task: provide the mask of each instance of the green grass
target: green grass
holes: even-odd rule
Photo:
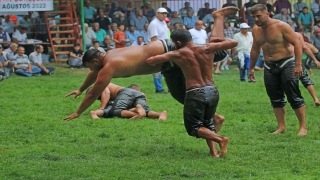
[[[233,66],[222,75],[214,77],[220,93],[220,100],[217,112],[225,116],[226,120],[220,134],[229,137],[228,154],[220,159],[211,158],[204,140],[188,136],[184,129],[182,111],[183,106],[173,100],[171,95],[155,94],[151,75],[139,76],[127,78],[115,79],[111,82],[124,86],[134,83],[139,84],[143,91],[147,95],[150,108],[156,111],[168,110],[168,120],[164,122],[150,119],[143,119],[133,121],[119,118],[105,119],[94,121],[89,118],[89,110],[84,112],[80,118],[67,122],[62,119],[75,111],[84,97],[83,94],[79,99],[64,98],[65,94],[79,87],[89,71],[85,70],[70,70],[64,67],[58,66],[56,72],[50,76],[35,77],[27,78],[14,75],[0,83],[0,128],[0,179],[37,179],[41,180],[46,179],[135,179],[240,179],[319,179],[320,144],[319,109],[314,106],[312,98],[304,87],[300,88],[307,104],[307,122],[309,133],[306,137],[297,137],[298,122],[292,109],[287,104],[287,131],[279,135],[269,135],[278,127],[274,115],[264,88],[262,72],[256,72],[257,83],[239,82],[238,73]],[[319,90],[320,85],[320,71],[314,69],[315,74],[312,78],[315,84],[315,88]],[[98,101],[88,109],[98,108]]]

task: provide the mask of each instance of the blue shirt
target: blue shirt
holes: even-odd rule
[[[136,29],[136,30],[140,31],[144,30],[144,24],[149,24],[149,23],[148,19],[144,16],[141,16],[143,17],[139,19],[138,17],[134,16],[130,21],[130,25],[134,26]]]
[[[84,18],[87,19],[93,19],[96,12],[96,9],[91,6],[89,8],[85,7],[84,8]]]
[[[126,35],[127,39],[128,39],[132,42],[136,41],[139,36],[141,36],[140,32],[136,31],[135,29],[133,33],[132,33],[128,30],[127,32],[126,30]]]
[[[194,28],[195,27],[195,23],[198,19],[198,17],[194,16],[191,17],[191,18],[187,16],[185,17],[184,18],[184,25],[191,27],[189,28]]]
[[[106,35],[106,31],[102,29],[100,29],[99,32],[95,32],[94,30],[94,32],[96,36],[96,40],[100,42],[103,42],[104,40],[104,36]]]
[[[301,13],[300,12],[299,19],[303,25],[311,25],[312,21],[312,19],[314,19],[313,13],[309,12],[307,14]]]
[[[144,39],[145,44],[151,43],[150,42],[150,38],[149,40],[148,32],[144,30],[143,30],[139,33],[141,33],[141,35]]]
[[[212,14],[208,14],[202,19],[203,23],[213,23],[214,21],[214,17],[213,19]]]

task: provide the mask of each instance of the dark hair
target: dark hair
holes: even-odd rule
[[[120,26],[124,26],[124,24],[118,24],[118,29]]]
[[[303,7],[303,9],[308,9],[308,7]]]
[[[26,30],[28,29],[24,26],[21,26],[20,29],[22,30]]]
[[[102,52],[98,50],[93,48],[94,49],[90,49],[86,51],[82,59],[83,65],[86,65],[86,62],[91,62],[93,59],[98,57]]]
[[[140,38],[144,39],[143,36],[138,36],[137,40]]]
[[[170,37],[172,37],[170,38],[174,41],[179,41],[183,44],[184,44],[188,42],[192,41],[192,37],[189,31],[185,29],[184,29],[180,28],[182,29],[177,29],[172,32]]]
[[[253,6],[252,5],[251,12],[253,14],[254,14],[259,11],[267,11],[267,7],[265,5],[261,4],[257,4]]]
[[[35,48],[35,50],[39,50],[41,47],[41,45],[36,45]]]
[[[99,41],[93,41],[93,44],[97,44],[96,43],[100,44]]]
[[[79,46],[81,45],[78,43],[74,43],[74,47]]]
[[[132,84],[127,87],[129,88],[134,88],[135,87],[140,89],[140,87],[136,84]]]
[[[168,4],[164,2],[163,4],[162,2],[162,6],[165,5],[166,5]]]
[[[130,25],[129,24],[129,28],[134,27],[136,26]]]

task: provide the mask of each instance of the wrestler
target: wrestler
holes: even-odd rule
[[[314,84],[309,77],[304,67],[303,69],[303,77],[302,75],[299,79],[303,85],[308,91],[314,100],[314,102],[316,106],[320,106],[320,102],[317,96],[316,91],[314,87]],[[312,46],[307,45],[310,43],[305,43],[303,37],[301,33],[296,32],[296,36],[297,35],[299,40],[302,45],[302,49],[304,53],[308,56],[308,58],[313,60],[316,63],[317,67],[320,67],[320,63],[315,56],[316,54],[312,53],[315,51],[310,48],[310,47],[314,46],[310,44]],[[319,50],[317,53],[319,54]],[[308,60],[310,61],[312,60]],[[307,62],[306,63],[307,65]]]
[[[253,45],[250,54],[251,59],[250,66],[250,70],[249,74],[250,78],[254,78],[254,67],[259,56],[260,52],[260,48],[262,48],[264,53],[264,59],[265,63],[264,78],[266,90],[271,102],[278,124],[278,128],[273,134],[278,134],[286,130],[285,119],[286,108],[285,110],[286,101],[284,95],[285,94],[299,121],[300,125],[298,135],[303,136],[307,134],[305,115],[305,103],[298,86],[299,78],[303,75],[302,62],[302,49],[301,44],[295,33],[289,25],[278,20],[272,19],[269,16],[266,6],[258,4],[251,8],[251,13],[256,25],[254,26],[252,31],[253,37]],[[294,48],[291,47],[292,44]]]
[[[217,157],[225,155],[227,152],[227,146],[229,139],[226,137],[220,136],[216,134],[213,122],[213,114],[215,113],[219,99],[219,94],[217,89],[214,84],[212,77],[212,71],[213,65],[212,60],[214,56],[214,52],[225,49],[230,49],[236,47],[238,43],[237,41],[230,39],[220,39],[220,43],[209,43],[203,46],[194,45],[190,32],[185,29],[177,29],[171,33],[171,38],[178,50],[165,53],[165,54],[148,58],[147,62],[153,65],[169,61],[172,61],[180,67],[186,80],[186,93],[184,103],[184,123],[186,130],[190,136],[206,139],[207,144],[210,150],[210,155]],[[224,18],[228,15],[236,13],[239,9],[237,8],[231,8],[229,9],[224,9],[212,13],[215,17],[215,23],[223,22]],[[215,153],[215,141],[219,144],[221,151],[219,155]]]
[[[105,89],[102,94],[98,98],[101,102],[100,109],[94,111],[90,111],[90,116],[91,114],[92,119],[98,119],[102,116],[106,118],[109,117],[121,117],[133,119],[136,119],[144,117],[157,118],[161,121],[166,120],[167,114],[166,110],[160,113],[150,110],[146,102],[146,98],[144,94],[139,91],[135,90],[138,86],[134,86],[134,88],[125,88],[112,83],[110,83]],[[113,102],[114,103],[106,104],[109,102]],[[89,92],[91,88],[86,91]]]
[[[168,40],[161,41],[156,41],[144,46],[133,46],[122,49],[116,49],[103,53],[93,49],[86,52],[83,58],[83,62],[91,71],[84,82],[79,89],[73,91],[67,94],[65,97],[72,95],[76,98],[91,85],[95,83],[91,91],[85,97],[77,111],[68,116],[63,120],[71,120],[80,116],[97,98],[110,82],[112,78],[125,77],[136,75],[149,74],[161,71],[170,73],[164,73],[165,78],[167,78],[165,74],[173,75],[175,71],[180,69],[174,64],[170,63],[159,64],[155,66],[151,66],[146,63],[146,59],[153,56],[165,53],[165,52],[175,50],[174,44]],[[170,83],[166,80],[170,92],[180,92],[184,94],[185,87],[180,88],[180,84],[184,83],[184,79],[178,76],[172,78],[172,81],[177,83]],[[219,42],[219,38],[224,37],[223,30],[224,29],[218,28],[212,28],[212,32],[210,36],[211,41]],[[179,99],[179,103],[183,103],[184,96],[182,96],[178,93],[173,93],[172,95],[175,99]],[[223,60],[223,52],[217,52],[214,61]],[[232,9],[232,7],[225,8],[226,9]]]

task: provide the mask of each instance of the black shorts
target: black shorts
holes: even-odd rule
[[[292,108],[295,109],[302,107],[305,103],[303,98],[299,89],[299,79],[293,74],[293,70],[295,65],[294,57],[290,57],[277,61],[269,62],[271,61],[265,61],[264,68],[265,66],[264,77],[265,85],[267,93],[270,99],[271,103],[274,108],[283,107],[286,105],[285,94]]]
[[[215,131],[213,117],[217,107],[219,99],[219,93],[215,85],[212,84],[201,87],[197,87],[191,88],[186,91],[186,94],[184,108],[184,123],[186,130],[190,136],[198,137],[198,129],[201,127],[205,127],[212,131]]]
[[[146,100],[144,94],[133,89],[129,88],[124,88],[119,91],[116,98],[115,99],[111,109],[110,112],[112,116],[116,116],[121,117],[121,111],[124,110],[128,110],[132,108],[136,107],[137,104],[139,104],[143,107],[146,112],[146,113],[150,111],[146,103]]]

